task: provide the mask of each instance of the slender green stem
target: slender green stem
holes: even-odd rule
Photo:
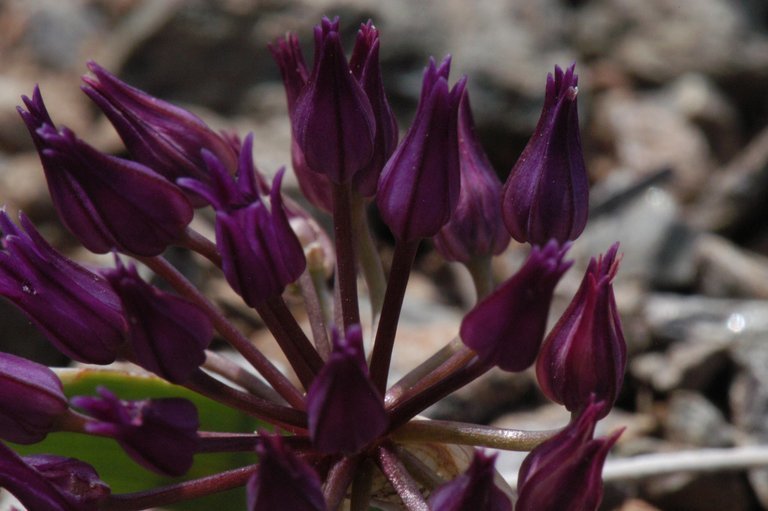
[[[460,422],[434,420],[412,420],[392,433],[391,438],[395,441],[406,443],[433,442],[477,446],[513,451],[529,451],[558,432],[560,430],[527,431],[501,428]]]
[[[352,201],[352,220],[359,264],[368,289],[369,298],[371,303],[371,324],[375,327],[382,309],[386,286],[386,279],[381,259],[369,226],[365,206],[365,198],[353,192]]]
[[[111,511],[138,511],[148,509],[152,509],[202,497],[208,495],[243,486],[257,469],[257,465],[252,465],[176,484],[133,493],[111,495],[101,508]]]
[[[255,417],[280,426],[290,431],[304,433],[307,427],[307,417],[304,412],[291,408],[279,405],[271,401],[259,398],[249,393],[232,388],[198,369],[191,378],[184,386],[198,393]]]
[[[477,303],[492,292],[494,288],[491,264],[492,257],[490,256],[475,257],[468,262],[466,266],[473,280],[476,292]]]
[[[211,320],[214,327],[224,339],[240,353],[290,405],[297,409],[301,410],[305,408],[304,397],[282,373],[231,323],[225,317],[210,301],[173,266],[161,257],[139,257],[138,259],[163,278],[180,294],[199,306]]]
[[[353,236],[351,202],[350,200],[351,188],[350,184],[337,184],[333,183],[333,205],[334,239],[336,251],[337,283],[340,292],[343,323],[345,332],[352,325],[360,323],[357,290],[357,279],[356,262]]]
[[[231,381],[256,396],[279,403],[286,402],[273,388],[266,384],[254,374],[228,358],[223,356],[216,352],[211,350],[205,350],[206,359],[202,367]]]
[[[388,406],[401,399],[402,395],[409,389],[420,382],[428,375],[434,371],[464,347],[460,339],[456,337],[446,344],[439,350],[405,375],[388,389],[385,395],[385,402]]]
[[[405,507],[410,511],[429,511],[429,507],[420,492],[418,484],[409,473],[392,448],[386,444],[379,447],[377,454],[377,461],[380,468],[392,485],[400,497]]]
[[[370,366],[370,373],[372,381],[383,395],[386,388],[387,381],[396,332],[405,292],[409,278],[411,269],[420,241],[420,240],[408,242],[396,242],[392,264],[386,291],[380,320],[375,339]]]
[[[180,241],[181,246],[186,248],[201,255],[210,261],[217,267],[221,268],[222,264],[222,258],[215,243],[210,240],[190,227],[187,227],[185,231],[184,236]]]
[[[320,297],[319,297],[317,288],[314,284],[310,270],[306,270],[301,276],[298,281],[298,286],[303,298],[312,333],[314,344],[321,358],[327,360],[330,354],[331,350],[330,342],[327,333],[327,327]]]

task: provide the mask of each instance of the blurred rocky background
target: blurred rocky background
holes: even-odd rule
[[[268,174],[289,162],[289,128],[282,85],[266,45],[289,30],[299,33],[311,61],[311,31],[322,15],[340,15],[351,46],[358,24],[371,17],[381,30],[385,84],[403,129],[409,126],[427,57],[453,54],[453,78],[467,73],[476,121],[486,148],[500,176],[504,179],[533,129],[540,110],[546,75],[556,65],[578,64],[584,146],[593,187],[591,224],[572,250],[578,262],[560,286],[553,317],[567,305],[590,255],[603,251],[615,240],[621,241],[624,260],[615,286],[631,355],[624,392],[604,428],[628,427],[616,450],[618,456],[687,449],[768,444],[768,14],[766,0],[448,0],[0,0],[0,198],[9,210],[24,209],[52,242],[75,257],[93,261],[60,226],[52,210],[37,156],[14,107],[39,83],[53,117],[102,150],[121,154],[120,140],[78,88],[87,60],[92,58],[138,88],[195,111],[214,128],[256,133],[256,163]],[[684,474],[609,483],[604,510],[748,511],[768,508],[768,470]],[[410,287],[396,354],[396,371],[403,372],[455,335],[463,312],[475,300],[463,269],[447,265],[426,247]],[[428,410],[432,417],[479,421],[514,428],[552,428],[568,420],[561,408],[545,403],[531,374],[493,373]],[[53,364],[66,364],[12,307],[0,303],[0,348]],[[256,320],[221,288],[218,274],[193,274],[267,350],[270,343]],[[525,250],[514,244],[497,261],[498,276],[511,274]],[[504,457],[502,470],[512,469],[517,457]],[[387,253],[386,233],[382,232],[382,250]]]

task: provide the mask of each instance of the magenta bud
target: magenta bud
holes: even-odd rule
[[[521,371],[532,365],[536,358],[544,335],[553,292],[560,278],[573,262],[562,260],[570,245],[559,246],[554,240],[542,248],[534,246],[526,262],[514,275],[478,304],[465,316],[460,329],[460,335],[464,344],[476,352],[483,363],[497,366],[506,371]]]
[[[388,420],[384,405],[383,398],[370,379],[362,345],[362,333],[358,324],[349,328],[346,337],[333,330],[333,351],[307,392],[307,410],[310,434],[313,444],[318,451],[329,454],[341,453],[350,454],[357,452],[381,435],[387,428]]]
[[[602,499],[603,493],[602,470],[608,452],[618,439],[623,430],[619,430],[607,438],[593,439],[594,428],[599,416],[603,414],[604,403],[592,403],[564,429],[531,451],[522,463],[518,476],[518,499],[514,511],[596,511]]]
[[[243,143],[236,181],[211,154],[203,153],[213,176],[212,184],[208,185],[188,179],[179,180],[180,184],[207,198],[216,210],[216,242],[221,255],[223,271],[228,283],[250,306],[254,306],[282,293],[287,285],[297,280],[307,266],[303,249],[290,225],[280,191],[284,170],[279,171],[273,181],[270,193],[270,208],[266,206],[261,197],[259,182],[251,155],[252,135],[248,135]]]
[[[118,259],[116,268],[104,273],[114,290],[120,298],[128,324],[128,337],[135,363],[173,383],[185,383],[205,360],[205,351],[213,336],[213,327],[207,315],[196,305],[183,298],[166,293],[148,284],[141,279],[133,265],[125,268]]]
[[[502,215],[507,228],[515,240],[542,245],[552,238],[561,243],[576,239],[584,229],[588,214],[588,179],[580,139],[577,106],[578,78],[574,71],[575,63],[564,72],[555,66],[555,75],[548,74],[544,106],[538,123],[532,136],[512,170],[504,186],[502,204]]]
[[[434,490],[430,496],[428,504],[431,511],[512,511],[512,505],[508,496],[500,489],[496,485],[494,480],[496,455],[487,456],[479,450],[475,450],[474,457],[467,471],[457,477]]]
[[[613,292],[612,281],[618,269],[619,261],[617,257],[618,242],[603,256],[591,260],[578,291],[564,313],[543,344],[536,367],[537,377],[543,392],[550,399],[564,405],[570,411],[579,413],[593,397],[607,405],[602,410],[606,415],[616,399],[622,385],[626,363],[626,346]]]
[[[280,436],[264,434],[257,450],[259,457],[259,466],[247,484],[247,511],[273,511],[281,509],[296,511],[327,511],[319,477],[312,467],[287,448]]]
[[[338,19],[323,18],[321,24],[315,27],[315,57],[313,70],[296,102],[293,114],[293,129],[295,138],[309,168],[314,171],[326,175],[333,183],[349,183],[356,173],[369,164],[373,154],[376,125],[371,105],[363,89],[352,74],[341,46]]]
[[[366,24],[361,24],[350,60],[349,65],[353,74],[360,84],[369,100],[371,105],[376,126],[376,131],[372,158],[369,163],[353,177],[353,187],[360,195],[370,197],[376,193],[380,174],[387,161],[394,151],[398,141],[398,129],[396,119],[388,102],[384,88],[379,61],[379,50],[380,46],[379,33],[370,20]]]
[[[86,430],[90,433],[115,439],[130,457],[142,466],[159,474],[178,476],[185,474],[192,465],[198,442],[197,431],[199,425],[197,409],[191,401],[181,398],[171,398],[149,399],[134,401],[123,401],[104,387],[98,387],[99,397],[79,396],[72,399],[72,404],[86,411],[94,419],[86,424]]]
[[[467,263],[475,258],[491,256],[502,252],[509,243],[510,237],[502,221],[499,213],[501,205],[501,182],[492,167],[484,151],[476,134],[468,94],[464,94],[459,106],[458,133],[459,155],[461,184],[458,203],[450,220],[433,239],[435,248],[446,260]]]
[[[462,79],[449,90],[447,79],[450,67],[450,56],[446,58],[438,68],[432,58],[425,72],[419,105],[412,126],[387,163],[380,176],[376,200],[382,218],[397,239],[401,241],[413,241],[434,236],[449,220],[456,207],[459,198],[460,176],[457,125],[459,102],[465,88],[466,79]]]
[[[12,494],[30,511],[96,511],[111,493],[109,487],[100,480],[95,470],[89,465],[79,460],[49,455],[38,455],[21,457],[0,442],[0,486]]]
[[[88,249],[96,253],[105,253],[114,249],[142,256],[158,256],[172,243],[182,238],[195,212],[182,190],[149,168],[139,163],[103,154],[76,137],[72,131],[66,128],[56,129],[49,117],[37,87],[32,98],[22,97],[28,110],[18,109],[30,132],[39,152],[52,200],[62,222]]]
[[[179,177],[189,177],[206,182],[209,178],[207,168],[201,156],[201,150],[204,149],[214,154],[230,172],[234,172],[237,165],[237,155],[227,139],[211,130],[201,119],[189,112],[152,96],[123,82],[91,60],[87,66],[94,76],[83,76],[83,90],[105,114],[113,125],[134,159],[173,182]],[[190,198],[198,207],[206,204],[193,194]]]
[[[30,444],[42,441],[54,427],[54,421],[68,411],[68,405],[61,382],[54,372],[47,367],[32,361],[6,353],[0,353],[0,439],[22,444]]]
[[[11,221],[5,211],[0,211],[0,229],[2,233],[2,249],[0,253],[0,295],[6,297],[24,312],[39,327],[54,346],[64,354],[78,361],[97,364],[107,364],[114,361],[121,346],[125,341],[124,335],[126,327],[119,300],[106,280],[61,255],[44,240],[26,216],[19,215],[23,231]]]

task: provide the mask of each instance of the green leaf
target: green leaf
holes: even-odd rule
[[[178,478],[165,477],[148,471],[131,460],[114,440],[73,433],[52,433],[42,442],[30,446],[13,445],[14,449],[23,455],[44,453],[61,455],[80,459],[93,465],[102,479],[109,484],[114,493],[135,492],[196,478],[254,463],[257,457],[251,453],[208,453],[196,455],[194,465],[185,476]],[[270,425],[191,391],[153,376],[98,368],[60,369],[55,370],[63,382],[65,394],[69,397],[80,395],[95,395],[97,386],[104,386],[123,399],[138,399],[162,397],[182,397],[190,400],[197,406],[201,430],[225,432],[250,432],[262,429],[271,429]],[[216,507],[223,510],[245,509],[244,489],[240,488],[177,505],[173,509],[196,511]]]

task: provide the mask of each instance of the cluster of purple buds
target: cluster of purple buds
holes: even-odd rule
[[[595,439],[595,425],[616,403],[626,364],[626,349],[612,286],[620,261],[617,244],[592,260],[570,305],[548,335],[547,326],[554,289],[571,264],[566,253],[587,224],[588,182],[580,141],[577,110],[577,77],[573,66],[548,76],[542,116],[525,150],[502,185],[476,134],[465,77],[450,85],[450,58],[428,61],[416,113],[401,141],[380,70],[380,34],[371,22],[361,25],[349,60],[343,48],[338,19],[324,18],[314,31],[314,62],[309,68],[293,33],[269,46],[284,80],[291,125],[291,163],[306,200],[333,216],[333,244],[307,210],[282,194],[283,169],[270,181],[253,165],[253,136],[219,135],[194,115],[129,86],[93,62],[82,89],[105,114],[125,144],[130,159],[103,154],[52,119],[37,88],[18,110],[37,148],[54,205],[64,226],[91,252],[114,254],[114,268],[85,268],[52,248],[23,213],[17,222],[0,211],[0,294],[19,307],[59,351],[79,362],[104,365],[121,360],[262,422],[263,430],[229,432],[204,430],[195,404],[183,397],[126,399],[104,385],[96,395],[70,397],[55,371],[11,354],[0,354],[0,440],[32,445],[60,432],[108,438],[144,469],[168,476],[185,477],[201,452],[243,452],[252,456],[252,464],[134,493],[114,493],[87,462],[55,455],[21,456],[0,442],[0,484],[31,511],[139,510],[244,486],[248,511],[334,511],[345,505],[360,511],[383,500],[410,511],[595,511],[602,498],[601,467],[621,432]],[[396,382],[388,381],[400,313],[416,251],[425,239],[447,260],[463,263],[474,278],[478,301],[463,319],[458,337]],[[468,440],[465,423],[420,419],[420,412],[495,367],[516,373],[534,366],[543,394],[573,413],[570,423],[550,434],[487,428]],[[285,355],[290,370],[281,370],[162,254],[172,245],[200,254],[259,316]],[[417,443],[475,446],[469,466],[430,467],[409,450]],[[504,282],[494,281],[490,259],[505,250],[511,239],[532,245],[526,262]],[[387,276],[366,220],[366,207],[374,202],[396,241]],[[495,470],[496,456],[483,448],[531,450],[520,471],[515,493]],[[213,209],[213,241],[189,227],[197,209]],[[370,330],[361,321],[358,299],[359,276],[366,282],[372,309]],[[306,332],[282,296],[289,291],[302,296],[309,324]],[[238,351],[249,369],[208,349],[215,335]],[[147,269],[166,284],[163,291],[146,278]],[[326,269],[334,272],[331,290]]]

